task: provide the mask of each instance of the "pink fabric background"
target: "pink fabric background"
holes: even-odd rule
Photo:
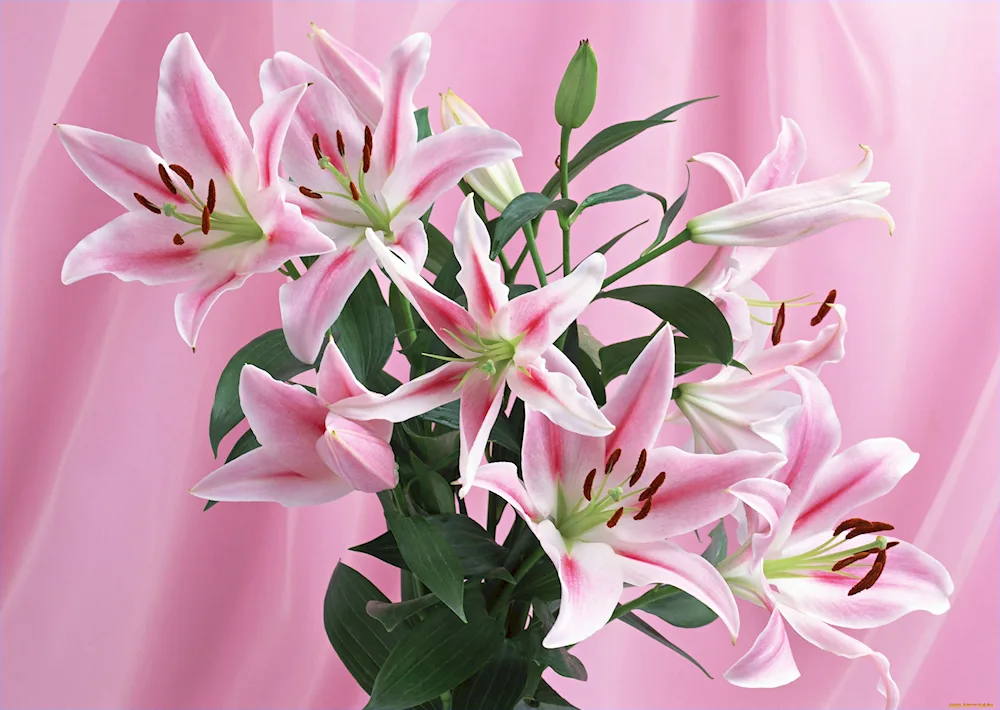
[[[376,499],[359,495],[321,508],[289,511],[274,505],[223,505],[206,514],[186,490],[214,466],[206,431],[214,385],[227,358],[250,338],[278,324],[276,277],[257,277],[211,312],[194,357],[174,331],[171,287],[149,288],[101,276],[67,288],[58,282],[62,260],[74,242],[121,211],[73,166],[50,127],[57,119],[151,143],[158,62],[171,36],[189,30],[245,121],[258,102],[257,67],[278,48],[315,59],[305,35],[312,19],[377,62],[411,30],[433,32],[431,67],[419,93],[437,121],[437,93],[451,87],[526,148],[518,167],[529,190],[551,175],[559,138],[550,107],[562,68],[580,38],[589,36],[601,60],[598,106],[574,145],[604,125],[645,116],[676,101],[714,93],[722,98],[684,110],[672,126],[656,129],[589,168],[573,185],[578,196],[626,181],[673,196],[682,191],[686,157],[708,149],[727,153],[749,172],[772,145],[782,113],[799,121],[811,145],[805,180],[845,168],[860,159],[859,141],[875,148],[874,179],[892,181],[896,235],[890,239],[881,223],[854,223],[782,250],[759,280],[775,298],[837,289],[849,312],[848,358],[824,372],[845,425],[844,445],[872,436],[901,436],[923,455],[915,471],[872,511],[947,564],[956,584],[952,611],[942,618],[916,614],[860,637],[889,656],[907,708],[945,707],[949,703],[997,702],[998,408],[998,9],[995,3],[953,2],[333,2],[7,2],[2,3],[2,431],[2,661],[3,707],[362,707],[365,697],[340,664],[322,632],[321,603],[330,571],[340,557],[364,570],[393,595],[395,572],[345,550],[382,531]],[[578,648],[592,675],[588,685],[559,680],[557,687],[584,708],[858,707],[879,705],[872,666],[835,658],[792,640],[803,678],[782,689],[754,691],[727,686],[720,673],[744,651],[765,620],[761,610],[744,606],[742,639],[733,649],[718,624],[697,631],[665,630],[716,674],[715,681],[631,629],[617,624]],[[578,223],[575,258],[658,209],[641,201],[596,208]],[[593,306],[585,319],[605,344],[649,331],[651,315],[608,302]],[[640,271],[626,282],[685,279],[707,258],[709,248],[689,246]],[[720,179],[697,165],[685,217],[728,200]],[[620,267],[652,237],[649,226],[611,253],[611,268]],[[542,230],[543,253],[552,268],[558,262],[557,230],[551,221]],[[450,233],[457,200],[442,201],[433,221]],[[808,314],[792,311],[790,336],[806,334]]]

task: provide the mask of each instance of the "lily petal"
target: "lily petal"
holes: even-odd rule
[[[388,395],[366,395],[339,401],[336,409],[337,413],[348,418],[360,420],[382,419],[392,422],[401,422],[426,412],[460,398],[463,381],[473,365],[467,362],[449,362],[427,374],[405,383]]]
[[[316,225],[304,218],[298,206],[283,200],[281,187],[274,185],[269,189],[256,193],[247,201],[265,235],[264,239],[243,250],[247,255],[240,266],[242,272],[265,272],[274,271],[291,258],[329,253],[335,248],[335,243],[318,229]]]
[[[728,682],[739,687],[756,688],[771,688],[783,686],[799,678],[800,674],[793,657],[783,619],[779,610],[775,606],[764,629],[758,636],[746,654],[725,672],[724,676]]]
[[[460,207],[454,234],[455,255],[461,267],[456,279],[467,296],[470,314],[478,323],[490,323],[496,314],[508,301],[508,289],[503,280],[503,271],[500,265],[490,259],[490,238],[485,226],[475,211],[473,196],[469,194]]]
[[[518,476],[516,466],[508,462],[496,462],[483,465],[477,471],[473,486],[493,493],[503,498],[531,528],[546,517],[535,505]]]
[[[689,161],[703,164],[716,170],[723,179],[729,189],[734,202],[743,199],[746,189],[746,185],[742,173],[733,160],[723,154],[712,152],[708,152],[694,155]]]
[[[390,227],[394,232],[418,218],[442,195],[471,170],[521,156],[521,148],[516,141],[500,131],[469,126],[459,126],[421,140],[413,149],[399,156],[392,172],[386,179],[381,191],[393,216]]]
[[[733,395],[727,390],[721,387],[702,393],[702,386],[710,383],[685,383],[682,387],[682,396],[675,401],[679,409],[691,424],[695,437],[695,451],[722,453],[744,449],[754,451],[779,451],[781,446],[763,433],[764,429],[760,422],[769,422],[799,403],[799,397],[793,393],[782,391],[765,391],[749,399]],[[769,424],[767,430],[774,427]]]
[[[178,295],[175,301],[175,318],[178,331],[187,344],[194,350],[199,331],[210,309],[224,292],[237,289],[249,278],[249,274],[237,274],[229,272],[218,275],[210,275],[192,288]]]
[[[297,107],[309,84],[303,84],[286,89],[266,100],[254,113],[249,121],[254,139],[254,151],[259,177],[258,189],[263,189],[280,180],[278,168],[286,135]]]
[[[559,426],[570,431],[587,436],[605,436],[615,428],[601,413],[592,398],[582,394],[578,391],[573,379],[566,375],[548,371],[542,357],[534,362],[526,365],[512,365],[507,372],[506,379],[512,393],[523,400],[525,404],[541,412]]]
[[[357,379],[333,338],[330,337],[318,372],[317,385],[317,394],[322,402],[336,412],[336,403],[348,398],[369,394],[369,392]]]
[[[719,616],[728,629],[734,640],[739,634],[739,616],[735,598],[727,583],[713,565],[699,555],[685,550],[674,543],[667,541],[636,543],[617,541],[612,545],[620,561],[624,582],[638,586],[653,584],[669,584],[688,593],[703,603]]]
[[[527,363],[533,360],[554,342],[584,310],[600,291],[606,271],[606,262],[603,255],[594,253],[581,263],[567,276],[542,288],[524,294],[514,299],[508,304],[509,314],[509,336],[522,338],[518,345],[516,359],[517,363]],[[450,129],[444,135],[450,134],[454,129]]]
[[[338,318],[347,300],[365,275],[375,263],[376,256],[366,242],[362,241],[355,246],[322,255],[299,279],[283,284],[279,290],[279,302],[284,333],[291,352],[302,362],[313,362],[317,357],[327,330]]]
[[[382,113],[383,100],[378,68],[352,49],[334,39],[330,34],[314,25],[312,38],[323,69],[329,77],[346,96],[362,120],[369,126],[376,126]]]
[[[393,452],[387,440],[374,435],[363,423],[357,423],[331,412],[326,417],[326,433],[315,442],[317,452],[329,469],[345,480],[356,490],[371,493],[393,488],[399,481]]]
[[[320,479],[307,477],[291,470],[276,460],[263,447],[251,451],[226,464],[208,475],[192,488],[190,492],[197,497],[210,500],[243,502],[248,501],[277,502],[287,507],[322,504],[341,498],[353,490],[348,483],[330,474]]]
[[[375,130],[372,152],[372,169],[377,176],[388,176],[394,169],[398,161],[417,144],[417,128],[414,113],[415,109],[413,98],[416,88],[424,76],[431,46],[430,36],[425,33],[416,33],[406,38],[394,49],[379,75],[383,98],[381,115]]]
[[[460,453],[459,468],[462,481],[459,496],[464,498],[470,489],[476,472],[482,460],[488,437],[498,416],[504,391],[504,383],[502,378],[496,378],[478,369],[470,369],[462,385],[460,412]]]
[[[776,532],[790,492],[785,484],[767,478],[747,478],[729,487],[728,491],[745,505],[737,510],[742,512],[741,525],[745,531],[741,536],[741,543],[752,535],[751,546],[727,558],[723,566],[726,570],[724,574],[729,575],[729,571],[743,567],[745,573],[748,568],[753,570],[756,563],[762,561]],[[752,572],[749,576],[753,578],[758,576]]]
[[[558,648],[578,643],[597,632],[609,622],[623,591],[623,578],[619,560],[611,547],[603,543],[575,542],[568,551],[560,534],[551,521],[545,519],[537,526],[536,534],[544,550],[556,566],[562,590],[560,607],[555,623],[542,642],[544,648]]]
[[[158,165],[165,165],[165,161],[147,146],[108,134],[66,124],[58,124],[56,128],[61,142],[73,161],[94,184],[130,211],[147,211],[134,196],[137,192],[159,207],[167,203],[177,204],[181,200],[166,187],[158,172]]]
[[[751,176],[747,184],[746,194],[750,195],[760,192],[796,183],[799,174],[805,163],[807,154],[805,137],[797,123],[794,120],[781,116],[781,128],[775,148],[766,156]]]
[[[265,371],[248,364],[242,368],[239,388],[240,402],[252,429],[261,445],[272,457],[290,470],[302,475],[319,480],[329,478],[331,473],[316,451],[317,440],[325,434],[327,409],[317,397],[300,386],[276,381]]]

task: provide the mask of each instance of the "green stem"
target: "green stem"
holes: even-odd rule
[[[514,584],[507,583],[503,589],[490,610],[490,614],[492,615],[499,610],[507,608],[516,586],[524,577],[527,573],[541,558],[544,554],[544,550],[539,546],[523,561],[518,569],[514,574]]]
[[[294,280],[300,278],[300,274],[293,262],[289,260],[284,263],[285,270],[282,272]]]
[[[440,696],[442,708],[442,710],[452,710],[452,691],[447,691]]]
[[[637,269],[682,244],[690,240],[691,236],[686,228],[672,239],[653,250],[643,254],[640,258],[611,275],[604,280],[603,287],[605,288]]]
[[[513,283],[523,263],[527,257],[529,252],[528,246],[526,244],[508,273],[506,279],[506,283],[509,285]]]
[[[560,169],[561,197],[565,199],[569,198],[569,180],[568,173],[569,155],[568,157],[570,136],[572,128],[563,127],[561,132],[560,145]],[[560,214],[559,221],[562,232],[563,272],[564,276],[570,274],[570,243],[571,239],[570,232],[571,227],[567,218]]]
[[[498,255],[501,265],[504,271],[505,281],[511,269],[511,266],[503,250],[501,250]]]
[[[536,236],[534,226],[529,222],[524,225],[524,231],[527,243],[528,250],[532,258],[540,286],[548,285],[544,266],[536,246]]]

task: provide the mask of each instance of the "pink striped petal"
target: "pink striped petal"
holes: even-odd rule
[[[752,320],[749,305],[742,296],[728,291],[724,291],[715,295],[714,302],[729,324],[733,340],[737,342],[747,341],[752,335]]]
[[[721,176],[729,189],[734,202],[742,199],[746,191],[745,181],[741,171],[729,157],[716,152],[707,152],[693,156],[689,162],[697,162],[712,168]]]
[[[255,111],[250,120],[250,124],[254,139],[254,151],[258,172],[258,189],[265,189],[280,180],[278,168],[286,135],[297,107],[308,86],[304,83],[284,90],[265,100],[263,104]]]
[[[783,619],[779,610],[775,606],[764,629],[758,636],[746,654],[725,672],[724,676],[727,681],[736,686],[750,688],[771,688],[783,686],[799,678],[800,674],[793,657]]]
[[[334,242],[319,230],[315,224],[304,218],[296,205],[284,201],[279,186],[275,185],[268,189],[255,193],[247,202],[265,236],[263,241],[250,246],[246,249],[253,257],[243,259],[238,267],[244,272],[265,272],[274,271],[291,258],[329,253],[335,248]]]
[[[879,691],[886,697],[885,710],[894,710],[899,705],[899,691],[889,672],[889,662],[885,656],[876,652],[860,641],[822,622],[794,609],[782,606],[781,612],[786,622],[803,638],[817,647],[843,657],[851,659],[865,657],[870,658],[875,664],[880,676],[880,684]]]
[[[357,379],[333,338],[329,337],[318,373],[317,384],[317,394],[323,403],[331,407],[331,411],[336,411],[335,404],[344,399],[368,394],[368,391]]]
[[[312,39],[323,70],[345,95],[363,122],[372,127],[376,126],[382,113],[383,100],[378,68],[352,49],[334,39],[330,34],[314,25]]]
[[[365,275],[375,263],[375,255],[364,241],[355,247],[324,254],[298,279],[282,285],[279,291],[279,301],[282,319],[282,326],[291,352],[303,362],[315,362],[327,330],[339,316],[347,300]]]
[[[399,481],[393,452],[387,440],[376,435],[367,427],[331,412],[326,416],[326,433],[314,442],[318,454],[331,471],[348,482],[356,490],[372,493],[393,488]]]
[[[535,529],[535,524],[543,520],[545,516],[535,505],[518,476],[516,465],[506,462],[497,462],[483,465],[477,471],[473,487],[489,491],[503,498],[529,526]]]
[[[455,255],[461,267],[456,279],[467,296],[470,314],[478,323],[490,323],[498,311],[508,302],[508,287],[504,284],[503,269],[490,258],[490,237],[484,224],[476,213],[473,195],[468,195],[460,207],[454,234]]]
[[[766,156],[748,180],[746,191],[748,195],[796,183],[799,174],[806,161],[806,143],[804,135],[795,121],[781,116],[781,128],[775,148]]]
[[[264,449],[275,459],[290,470],[307,477],[319,480],[330,478],[330,471],[316,451],[317,440],[325,434],[327,409],[317,397],[300,386],[274,380],[268,373],[252,365],[245,365],[241,373],[239,390],[241,406],[254,433]]]
[[[425,264],[428,252],[428,241],[423,223],[417,220],[393,235],[395,241],[390,241],[389,248],[396,254],[404,257],[410,264],[415,272],[419,274]]]
[[[375,129],[371,160],[373,173],[382,180],[391,173],[399,161],[414,148],[417,142],[417,130],[413,97],[416,89],[424,75],[430,52],[431,38],[427,33],[416,33],[406,38],[394,49],[381,72],[380,77],[383,98],[381,116]],[[392,225],[394,232],[397,225]]]
[[[449,362],[427,374],[405,383],[388,395],[365,395],[340,401],[336,408],[337,413],[345,417],[360,420],[382,419],[392,422],[401,422],[426,412],[460,398],[463,381],[472,366],[467,362]]]
[[[405,262],[390,252],[379,237],[369,228],[366,232],[367,239],[382,265],[400,291],[418,312],[423,319],[446,345],[461,357],[472,357],[477,353],[468,346],[469,339],[477,332],[477,324],[466,310],[442,294],[438,292],[419,275],[409,263]]]
[[[792,544],[820,533],[829,533],[854,510],[892,490],[903,476],[913,469],[920,457],[902,441],[894,438],[866,439],[839,453],[826,463],[814,476],[805,496],[797,497],[796,516],[788,543]]]
[[[558,648],[576,644],[597,632],[609,622],[623,591],[623,577],[619,560],[610,546],[602,543],[576,541],[568,550],[560,534],[551,521],[545,519],[537,526],[536,534],[542,547],[556,566],[562,590],[559,611],[555,623],[541,643],[547,648]]]
[[[555,511],[560,489],[567,506],[571,508],[583,497],[583,486],[590,471],[596,469],[603,475],[606,452],[603,438],[580,435],[559,427],[546,416],[530,407],[526,407],[521,467],[525,486],[536,505],[543,515],[548,516]]]
[[[459,493],[460,497],[465,497],[471,487],[476,471],[479,467],[485,451],[488,437],[498,416],[504,391],[504,382],[502,378],[496,378],[478,369],[470,369],[462,386],[460,413],[460,452],[459,469],[462,483]]]
[[[649,343],[633,364],[615,392],[601,410],[615,428],[606,438],[606,448],[608,453],[620,448],[622,464],[616,468],[617,480],[623,480],[631,475],[630,466],[637,461],[642,450],[652,450],[658,436],[672,397],[674,366],[674,343],[670,325],[665,325]]]
[[[161,64],[156,109],[156,129],[157,141],[164,155],[171,162],[183,165],[198,181],[214,178],[219,188],[228,184],[226,176],[232,177],[240,186],[255,185],[257,171],[252,148],[229,100],[204,62],[189,34],[184,33],[176,36],[168,45]]]
[[[175,301],[175,318],[178,331],[184,340],[193,350],[196,346],[197,337],[210,309],[224,292],[237,289],[249,278],[250,274],[238,274],[228,272],[208,276],[192,288],[178,295]]]
[[[310,478],[291,470],[276,460],[264,448],[257,448],[226,464],[210,474],[192,488],[190,492],[198,498],[220,501],[253,501],[276,502],[288,507],[321,504],[341,498],[353,490],[348,483],[329,473],[323,478]]]
[[[382,191],[388,207],[394,216],[389,228],[395,231],[417,219],[443,194],[454,186],[470,170],[519,157],[522,153],[519,144],[507,135],[495,130],[469,126],[459,126],[420,141],[412,150],[400,155],[391,174],[387,176]]]
[[[718,455],[689,453],[673,447],[663,447],[649,452],[645,469],[634,490],[649,486],[661,471],[666,473],[665,481],[652,498],[652,505],[646,517],[640,520],[634,520],[633,513],[622,518],[614,530],[624,539],[646,542],[678,536],[708,524],[731,513],[737,504],[737,499],[727,491],[733,485],[747,478],[765,477],[783,461],[783,456],[775,453],[765,454],[748,451],[739,451]],[[635,501],[631,506],[637,509],[643,505]]]
[[[579,393],[573,379],[566,375],[546,370],[544,359],[540,358],[533,363],[519,366],[511,366],[507,371],[506,379],[512,393],[523,400],[525,405],[538,410],[559,426],[573,432],[587,436],[606,436],[615,428],[598,409],[592,397]]]
[[[786,602],[800,611],[826,623],[852,629],[874,628],[888,624],[913,611],[925,611],[939,616],[950,609],[949,597],[954,591],[954,585],[948,572],[940,562],[918,548],[906,542],[901,542],[886,552],[886,566],[874,586],[850,597],[847,593],[869,569],[874,555],[841,570],[851,575],[819,572],[803,577],[777,579],[772,582]],[[874,536],[864,536],[849,541],[852,548],[873,540]]]
[[[134,195],[138,193],[160,207],[167,203],[178,204],[184,201],[166,187],[158,172],[158,165],[166,165],[165,161],[147,146],[111,135],[72,125],[57,124],[56,128],[61,142],[73,161],[92,182],[128,210],[147,212]],[[184,185],[173,173],[167,173],[178,184]]]
[[[184,244],[179,246],[173,243],[174,236],[183,224],[162,215],[157,215],[145,210],[125,213],[88,235],[76,245],[65,259],[62,270],[62,283],[70,284],[90,276],[103,273],[113,274],[123,281],[139,281],[148,285],[156,285],[207,277],[225,266],[217,252],[203,252],[202,247],[208,242],[200,232],[184,237]]]
[[[769,421],[800,403],[797,395],[783,391],[764,391],[749,399],[733,394],[723,387],[708,389],[707,383],[684,383],[681,396],[675,402],[691,425],[695,436],[696,451],[722,453],[744,449],[754,451],[773,451],[781,449],[771,438],[763,434],[758,425],[761,421]]]
[[[745,505],[734,510],[734,515],[740,521],[741,531],[739,538],[742,545],[749,537],[754,536],[749,547],[743,546],[741,550],[727,558],[724,564],[727,570],[741,570],[744,576],[755,578],[762,573],[759,565],[770,548],[789,494],[789,488],[780,482],[764,478],[747,478],[729,487],[728,492]]]
[[[603,255],[594,253],[578,265],[571,274],[542,288],[529,292],[514,299],[509,304],[509,337],[520,337],[516,358],[517,363],[526,363],[532,361],[554,342],[584,310],[600,291],[606,271],[606,262]],[[450,129],[444,135],[451,133],[454,129]]]
[[[637,586],[653,584],[668,584],[683,590],[703,603],[719,616],[735,641],[739,631],[739,617],[736,601],[727,583],[713,565],[697,554],[689,552],[672,542],[664,541],[641,543],[617,541],[612,545],[621,565],[624,582]]]

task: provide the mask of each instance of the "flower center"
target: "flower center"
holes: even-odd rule
[[[871,522],[857,517],[845,521],[836,527],[830,539],[813,549],[795,556],[763,561],[763,570],[766,578],[772,579],[806,577],[815,572],[833,573],[860,580],[848,592],[849,597],[873,586],[884,570],[888,550],[898,545],[898,541],[888,541],[880,535],[874,541],[848,549],[841,549],[848,540],[863,534],[870,534],[894,529],[892,525],[880,522]],[[867,561],[873,557],[870,566],[866,568]],[[865,569],[865,574],[859,577],[858,572]]]
[[[578,540],[588,531],[601,525],[614,528],[626,513],[633,516],[633,520],[642,520],[648,515],[652,507],[653,497],[665,481],[666,473],[661,471],[648,486],[636,487],[646,469],[647,451],[642,449],[632,474],[620,485],[607,489],[613,471],[621,456],[621,449],[616,449],[608,458],[599,488],[594,489],[599,470],[593,468],[586,477],[583,487],[583,496],[571,510],[560,487],[554,523],[566,541]]]
[[[184,246],[186,237],[199,231],[206,235],[211,231],[223,232],[225,236],[202,247],[202,251],[222,248],[242,243],[255,242],[267,237],[251,215],[244,197],[231,179],[230,184],[243,212],[241,215],[232,215],[216,210],[216,188],[214,179],[210,179],[203,200],[196,188],[194,180],[190,173],[180,165],[172,164],[168,168],[184,182],[178,183],[171,178],[166,166],[159,164],[158,169],[159,175],[166,188],[184,203],[157,205],[139,193],[134,193],[137,202],[151,212],[175,219],[184,224],[196,226],[173,236],[172,243],[177,246]],[[187,209],[192,209],[194,213],[189,213]]]

